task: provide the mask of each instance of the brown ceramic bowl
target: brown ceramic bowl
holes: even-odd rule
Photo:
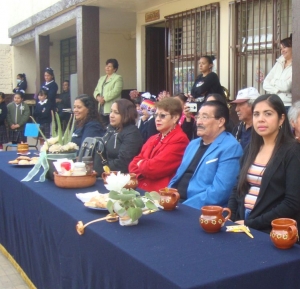
[[[124,187],[124,188],[129,189],[136,189],[138,185],[138,181],[136,177],[136,174],[132,173],[130,173],[130,180]],[[107,184],[106,180],[107,176],[108,176],[112,173],[116,175],[117,175],[118,171],[110,171],[109,173],[105,172],[102,173],[102,177],[104,184]]]
[[[93,175],[75,176],[64,176],[60,175],[55,172],[53,173],[54,177],[54,181],[55,185],[61,188],[84,188],[89,187],[94,185],[96,181],[96,178],[97,174],[95,173],[91,174]]]

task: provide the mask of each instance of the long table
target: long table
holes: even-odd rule
[[[59,189],[52,181],[38,182],[19,182],[27,174],[30,168],[7,165],[8,160],[16,158],[16,152],[1,152],[0,160],[0,242],[22,268],[38,289],[76,288],[81,289],[116,288],[160,288],[164,289],[185,288],[259,288],[297,288],[296,284],[300,284],[300,247],[296,245],[288,250],[280,250],[274,247],[267,234],[252,230],[253,240],[243,233],[227,233],[223,227],[221,233],[211,234],[205,233],[199,226],[200,211],[183,205],[172,211],[161,211],[141,217],[137,226],[123,227],[116,223],[99,222],[88,226],[82,236],[78,235],[75,229],[76,224],[80,219],[83,223],[105,216],[107,212],[88,209],[75,197],[75,193],[98,190],[105,193],[102,180],[98,180],[95,186],[84,189]]]

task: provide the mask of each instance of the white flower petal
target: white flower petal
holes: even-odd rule
[[[104,186],[110,191],[115,191],[120,192],[123,187],[130,181],[130,175],[128,174],[121,174],[119,171],[116,176],[114,173],[111,173],[106,179],[107,184]]]

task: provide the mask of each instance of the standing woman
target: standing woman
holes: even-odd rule
[[[21,91],[22,93],[26,93],[25,92],[27,88],[27,82],[25,73],[21,73],[17,75],[17,85],[13,90],[14,93]]]
[[[253,125],[251,141],[241,161],[241,170],[237,184],[229,200],[228,206],[232,213],[231,218],[234,222],[248,226],[254,229],[269,232],[271,231],[271,223],[274,219],[281,218],[290,218],[295,219],[300,225],[300,196],[299,192],[300,184],[300,145],[294,138],[291,132],[284,105],[279,96],[275,95],[262,95],[257,98],[253,104]]]
[[[102,76],[99,80],[96,87],[94,92],[94,96],[99,103],[98,107],[101,119],[105,127],[109,124],[109,118],[110,110],[112,105],[117,99],[121,98],[121,92],[123,88],[123,80],[122,76],[117,74],[116,72],[119,66],[117,59],[108,59],[106,62],[105,71],[106,75]]]
[[[5,101],[5,94],[2,92],[0,92],[0,151],[4,150],[3,149],[3,144],[8,142],[7,132],[6,127],[5,121],[7,116],[7,107]]]
[[[45,69],[44,76],[45,82],[42,84],[40,90],[44,90],[47,91],[48,99],[50,105],[50,109],[54,112],[56,111],[56,99],[57,95],[58,87],[57,83],[55,82],[55,78],[53,69],[48,67]]]
[[[275,64],[265,79],[263,85],[263,89],[268,93],[273,94],[277,94],[282,100],[287,110],[288,110],[292,103],[292,96],[291,92],[292,82],[292,33],[291,36],[280,41],[281,55],[277,60]]]
[[[213,72],[212,71],[213,65],[213,61],[211,57],[209,56],[202,56],[199,60],[198,65],[199,63],[199,70],[201,74],[197,77],[195,81],[191,90],[191,94],[194,100],[194,101],[198,102],[198,111],[205,100],[205,99],[207,95],[213,93],[217,93],[223,95],[224,95],[224,92],[221,85],[217,74]]]

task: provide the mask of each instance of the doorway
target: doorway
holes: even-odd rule
[[[167,88],[166,77],[166,73],[165,42],[165,31],[164,22],[157,24],[146,27],[146,91],[154,95],[158,96],[159,93]]]

